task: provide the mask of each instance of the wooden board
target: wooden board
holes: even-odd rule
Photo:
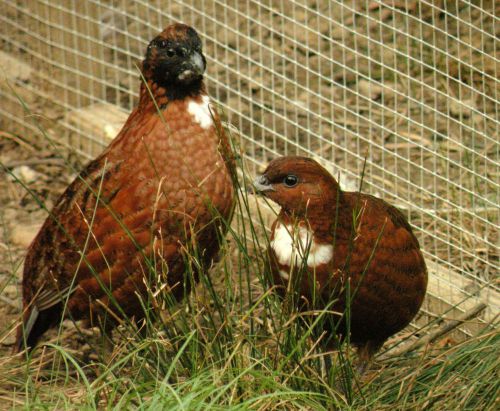
[[[68,136],[67,140],[69,145],[90,158],[97,156],[110,142],[119,133],[129,114],[120,108],[114,105],[106,103],[97,103],[82,108],[70,111],[66,114],[60,124],[67,130]]]

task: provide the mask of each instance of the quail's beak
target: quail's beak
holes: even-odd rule
[[[264,194],[269,191],[275,191],[274,187],[270,183],[266,176],[262,175],[256,178],[253,182],[253,186],[256,194]]]
[[[194,51],[189,57],[184,64],[184,70],[179,74],[178,79],[186,83],[189,83],[195,80],[202,78],[205,70],[205,64],[204,60],[202,56],[198,51]]]

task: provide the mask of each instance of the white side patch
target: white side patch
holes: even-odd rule
[[[307,254],[307,265],[310,267],[315,267],[322,264],[328,263],[331,259],[333,255],[333,246],[329,244],[317,244],[314,239],[314,234],[304,227],[299,227],[285,226],[281,224],[277,224],[274,234],[274,237],[270,244],[275,253],[279,263],[283,265],[289,265],[291,266],[300,264]]]
[[[209,108],[210,100],[208,96],[204,95],[201,103],[194,101],[190,101],[188,104],[188,112],[194,117],[194,121],[200,124],[202,128],[206,129],[212,126],[213,122],[212,115]]]

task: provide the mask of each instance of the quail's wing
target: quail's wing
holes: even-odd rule
[[[98,211],[109,208],[109,201],[121,188],[118,178],[111,176],[120,168],[121,162],[117,162],[108,164],[104,158],[98,158],[90,163],[67,188],[59,198],[30,247],[25,262],[25,282],[30,282],[31,286],[27,287],[32,293],[31,298],[38,310],[45,310],[58,303],[75,289],[75,271],[85,263],[85,254],[94,241],[91,226]]]

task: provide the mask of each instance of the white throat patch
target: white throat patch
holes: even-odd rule
[[[278,223],[274,232],[274,237],[270,244],[275,253],[279,263],[283,265],[295,266],[300,265],[307,255],[307,265],[310,267],[315,267],[322,264],[328,263],[331,259],[333,255],[333,246],[329,244],[318,244],[314,239],[314,234],[303,226],[295,227]]]
[[[210,100],[208,96],[204,95],[201,103],[192,100],[188,104],[188,111],[193,117],[195,122],[199,123],[203,129],[207,129],[213,125],[213,121],[212,116],[209,105],[210,105]]]

